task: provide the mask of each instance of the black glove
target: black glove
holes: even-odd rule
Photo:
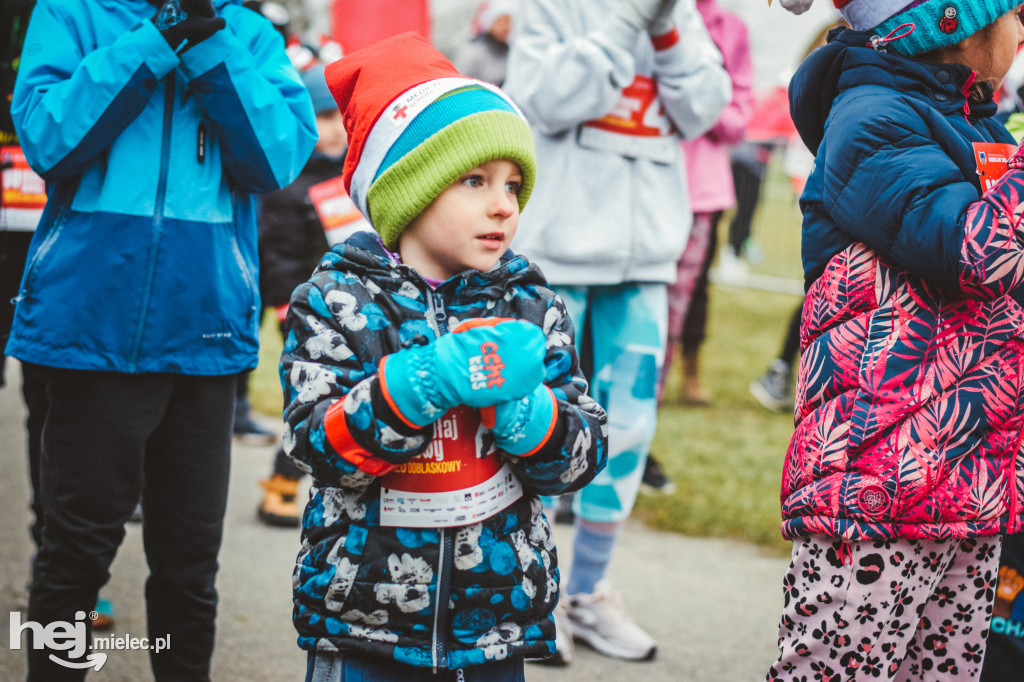
[[[152,21],[172,49],[180,55],[225,27],[226,23],[224,19],[216,16],[211,0],[164,0]]]

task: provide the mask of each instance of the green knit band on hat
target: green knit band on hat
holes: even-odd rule
[[[386,247],[393,250],[402,231],[446,189],[467,171],[490,160],[505,159],[517,164],[524,178],[517,198],[521,212],[524,208],[535,184],[536,164],[533,139],[528,125],[522,117],[507,111],[489,110],[463,118],[435,133],[402,157],[373,183],[367,195],[370,220]]]
[[[1017,7],[1019,0],[927,0],[921,4],[900,12],[878,25],[873,32],[882,38],[903,24],[913,23],[914,29],[910,34],[888,43],[897,52],[909,56],[919,55],[937,49],[954,45],[992,23],[1004,14]],[[944,31],[940,22],[946,7],[956,9],[956,28],[951,32]]]

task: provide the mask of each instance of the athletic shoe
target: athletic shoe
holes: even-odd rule
[[[765,373],[755,381],[750,384],[749,390],[760,403],[767,409],[778,412],[792,411],[794,406],[792,390],[793,380],[791,366],[782,360],[776,359]]]
[[[92,621],[92,629],[96,631],[110,630],[114,625],[114,608],[112,602],[108,599],[102,597],[98,597],[95,608],[96,617]]]
[[[657,649],[656,641],[635,623],[627,611],[618,592],[611,591],[602,580],[593,594],[578,594],[569,596],[568,613],[574,638],[581,640],[603,655],[627,660],[648,661],[654,659]]]
[[[271,479],[258,482],[264,490],[264,496],[258,510],[258,517],[269,526],[294,527],[300,525],[301,515],[296,499],[298,491],[299,479],[292,479],[279,474],[274,474]]]
[[[746,262],[740,258],[730,246],[726,245],[720,249],[715,269],[716,280],[726,284],[742,284],[746,279],[749,272],[749,268]]]
[[[676,490],[675,484],[667,477],[659,463],[652,454],[649,454],[646,461],[641,485],[641,489],[648,494],[673,494]]]
[[[545,662],[550,664],[565,666],[571,664],[575,657],[572,626],[569,617],[565,601],[560,600],[553,613],[556,630],[555,642],[556,654]]]

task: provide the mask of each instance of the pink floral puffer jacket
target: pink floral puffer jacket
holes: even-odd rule
[[[802,348],[795,408],[796,428],[787,453],[781,490],[784,537],[820,535],[850,539],[974,537],[1021,531],[1024,514],[1024,286],[1024,172],[1011,170],[998,178],[986,177],[984,194],[979,172],[999,172],[988,164],[1013,153],[1012,138],[995,119],[991,88],[974,87],[976,74],[962,65],[932,64],[870,49],[867,34],[841,30],[803,62],[791,85],[791,110],[802,138],[817,155],[801,203],[804,215],[802,245],[807,291],[802,320]]]

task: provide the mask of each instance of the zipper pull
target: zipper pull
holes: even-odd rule
[[[206,155],[206,143],[207,131],[205,122],[201,120],[198,127],[197,136],[197,160],[200,164],[204,162]]]

